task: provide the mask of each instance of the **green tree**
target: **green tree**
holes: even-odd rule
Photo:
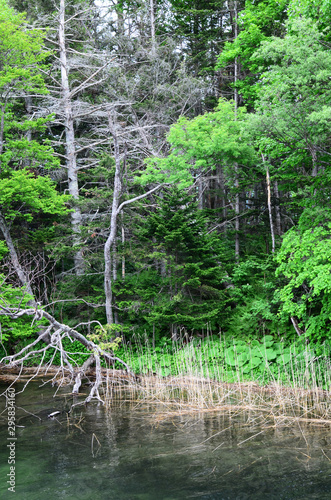
[[[58,194],[52,181],[45,174],[49,168],[55,169],[59,164],[50,145],[42,139],[45,126],[51,117],[33,119],[25,114],[26,97],[40,97],[47,93],[42,73],[48,53],[42,50],[42,37],[39,30],[29,29],[25,26],[24,16],[16,13],[5,1],[1,0],[0,21],[0,159],[1,164],[0,177],[1,184],[0,199],[0,228],[9,251],[11,261],[21,284],[25,286],[29,294],[33,295],[29,278],[21,265],[11,234],[11,226],[18,220],[33,221],[33,213],[64,214],[68,211],[64,205],[67,198]]]
[[[265,0],[254,2],[246,0],[244,10],[238,15],[238,23],[239,33],[237,37],[232,40],[225,43],[223,49],[220,53],[216,67],[225,76],[236,59],[239,66],[237,83],[232,82],[237,89],[245,104],[251,108],[254,106],[254,102],[256,98],[256,85],[262,70],[267,68],[267,63],[265,64],[260,60],[258,65],[253,57],[256,51],[261,45],[262,42],[267,40],[274,36],[281,37],[285,32],[285,22],[287,18],[287,7],[290,0]]]
[[[224,282],[227,273],[225,263],[227,253],[226,246],[220,240],[217,234],[208,232],[206,217],[193,200],[193,196],[172,187],[168,192],[164,192],[154,213],[148,215],[135,231],[135,235],[138,239],[134,258],[124,280],[119,280],[116,286],[119,307],[127,311],[122,317],[125,322],[129,319],[131,325],[135,325],[142,331],[147,328],[150,333],[153,329],[157,336],[171,334],[174,339],[183,332],[190,333],[206,328],[206,324],[215,330],[221,323],[226,305],[226,296]]]
[[[281,302],[280,314],[284,317],[290,317],[296,332],[300,335],[304,334],[308,339],[314,342],[320,342],[331,338],[331,279],[330,275],[331,247],[330,231],[331,227],[331,208],[323,208],[319,206],[314,208],[306,209],[300,218],[298,225],[285,235],[281,249],[276,258],[278,264],[277,275],[283,279],[283,285],[278,291],[278,296]]]
[[[145,171],[141,176],[140,181],[145,183],[148,179],[152,182],[172,182],[183,188],[195,184],[200,200],[203,195],[204,187],[204,178],[212,175],[219,178],[219,185],[218,196],[220,200],[218,211],[224,228],[228,225],[230,230],[232,224],[227,221],[235,218],[236,257],[239,258],[239,224],[240,210],[239,197],[242,190],[255,180],[254,175],[255,150],[249,142],[245,133],[247,116],[244,108],[235,109],[235,104],[230,101],[220,100],[218,106],[214,112],[206,113],[190,120],[183,117],[171,128],[168,138],[170,145],[170,153],[163,159],[151,159]],[[251,178],[248,182],[248,172]]]

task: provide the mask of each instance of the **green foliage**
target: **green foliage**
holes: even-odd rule
[[[294,228],[285,235],[282,246],[276,258],[279,265],[277,271],[277,276],[284,276],[286,280],[283,287],[279,289],[279,297],[282,302],[282,313],[298,318],[301,327],[309,339],[315,342],[330,338],[331,330],[331,280],[330,276],[331,246],[330,232],[331,226],[331,213],[329,209],[318,208],[306,209],[300,219],[298,227]]]
[[[245,2],[245,9],[240,13],[238,21],[239,29],[239,33],[238,37],[231,41],[226,42],[223,49],[218,58],[216,69],[225,68],[237,59],[241,69],[241,78],[236,84],[237,89],[244,99],[247,105],[253,105],[256,98],[256,86],[254,85],[258,79],[261,72],[261,65],[259,67],[254,59],[254,55],[257,49],[261,46],[262,42],[267,40],[274,36],[281,36],[284,32],[284,22],[287,17],[287,7],[289,0],[269,0],[254,2],[249,0]],[[267,65],[262,66],[266,69]]]
[[[331,102],[331,86],[329,77],[331,69],[331,56],[323,41],[323,36],[319,31],[315,23],[308,19],[300,19],[288,23],[288,32],[284,38],[274,38],[262,43],[261,48],[255,53],[254,58],[257,64],[264,65],[268,62],[268,69],[261,74],[257,88],[258,98],[256,115],[251,117],[251,122],[262,139],[265,153],[274,159],[286,157],[286,165],[299,170],[303,159],[312,172],[318,162],[325,162],[325,146],[329,134],[328,113],[328,107]]]
[[[43,33],[38,29],[26,28],[24,15],[19,14],[9,7],[6,0],[0,0],[0,117],[2,125],[0,135],[0,159],[1,171],[21,166],[29,162],[30,167],[35,167],[53,168],[59,165],[59,161],[54,156],[52,150],[48,144],[34,139],[28,140],[25,135],[28,130],[32,133],[43,132],[51,117],[39,118],[26,117],[25,103],[24,98],[31,95],[42,96],[48,93],[42,72],[48,70],[44,63],[51,53],[43,49]]]
[[[69,212],[64,204],[70,200],[69,196],[59,195],[55,188],[55,183],[47,177],[36,176],[26,168],[18,171],[12,171],[10,176],[1,178],[0,207],[0,211],[7,220],[12,220],[19,217],[29,221],[33,220],[33,213],[40,212],[51,214],[59,214],[63,215]],[[22,205],[24,209],[22,212]]]
[[[264,256],[258,258],[253,256],[234,266],[231,277],[233,286],[228,289],[229,301],[237,306],[229,313],[228,321],[224,324],[223,328],[236,339],[244,339],[248,341],[267,334],[276,332],[280,335],[286,335],[288,329],[285,321],[280,322],[277,312],[277,304],[274,299],[275,281],[274,273],[275,269],[275,264],[272,259]]]
[[[6,242],[0,241],[0,262],[4,256],[8,253],[8,249],[5,243]]]
[[[310,18],[317,22],[320,31],[329,31],[331,16],[331,5],[330,0],[292,0],[289,2],[288,11],[289,19],[296,19],[300,17]],[[331,34],[327,33],[328,39]]]
[[[16,319],[15,320],[5,316],[0,316],[1,343],[3,343],[10,349],[21,340],[30,337],[38,332],[38,328],[40,322],[31,325],[31,318],[22,316]],[[21,288],[16,288],[6,284],[4,275],[0,275],[0,305],[3,307],[17,308],[18,309],[28,307],[28,303],[32,298]]]
[[[211,73],[217,57],[217,50],[224,35],[226,19],[220,15],[225,6],[224,0],[170,0],[171,20],[170,25],[168,28],[172,35],[185,42],[183,44],[188,66],[195,74],[201,73],[206,74]]]
[[[139,183],[155,182],[177,184],[178,188],[182,189],[191,185],[196,175],[201,171],[205,172],[216,167],[217,163],[221,162],[228,166],[229,170],[236,163],[251,165],[255,155],[253,148],[245,139],[245,126],[246,116],[245,109],[241,108],[235,112],[234,103],[221,99],[215,111],[198,116],[190,121],[184,117],[180,118],[176,124],[172,126],[168,138],[171,148],[170,153],[164,158],[151,158],[145,170],[139,178]]]
[[[110,325],[109,323],[105,325],[99,325],[94,328],[95,333],[87,335],[87,338],[100,346],[100,349],[105,350],[111,351],[115,352],[119,348],[119,344],[123,341],[120,337],[113,337],[117,334],[118,326],[114,324]]]
[[[173,190],[163,195],[158,209],[145,218],[144,223],[135,230],[140,242],[145,243],[145,251],[139,256],[142,261],[136,263],[137,267],[127,274],[125,282],[118,281],[113,287],[119,307],[127,312],[121,317],[125,321],[130,320],[131,325],[140,324],[140,328],[154,329],[158,335],[169,332],[173,324],[178,330],[200,330],[209,322],[215,327],[223,316],[226,299],[223,283],[226,274],[222,261],[223,245],[215,234],[208,234],[205,216],[197,208],[191,197],[174,188]],[[157,271],[150,268],[157,263]],[[146,248],[150,249],[146,256]]]

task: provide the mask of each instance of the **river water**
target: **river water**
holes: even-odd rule
[[[0,498],[20,500],[170,500],[193,499],[216,500],[331,499],[331,426],[260,426],[261,415],[249,415],[231,418],[217,412],[188,414],[169,413],[172,409],[140,402],[120,400],[113,403],[108,409],[95,405],[77,407],[67,416],[73,399],[65,388],[54,394],[55,388],[34,382],[23,393],[16,396],[15,493],[8,490],[9,457],[8,420],[4,397],[0,397]],[[54,418],[47,418],[54,411],[61,412]],[[2,384],[0,390],[5,390],[6,386]],[[16,393],[21,386],[15,386]]]

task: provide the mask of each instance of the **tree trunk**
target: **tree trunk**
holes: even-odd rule
[[[34,294],[31,287],[30,281],[27,276],[25,272],[20,264],[16,250],[13,242],[11,236],[10,232],[3,217],[0,214],[0,228],[2,232],[7,246],[9,251],[11,262],[20,281],[22,286],[26,287],[26,292],[34,298]]]
[[[240,222],[239,218],[240,212],[240,206],[239,183],[239,178],[238,165],[239,164],[235,163],[235,185],[236,189],[235,206],[235,212],[236,216],[235,225],[235,256],[236,262],[239,262],[240,250],[239,232],[240,228]],[[238,61],[235,57],[234,70],[234,82],[235,86],[234,91],[235,113],[235,117],[237,117],[238,101],[238,91],[236,85],[238,78]],[[237,8],[237,1],[235,0],[234,5],[234,35],[236,40],[238,34],[238,30],[237,15],[238,17]]]
[[[155,21],[154,4],[154,0],[150,0],[150,15],[151,33],[151,37],[152,51],[152,55],[155,55],[156,50],[156,46],[155,27]]]
[[[4,146],[4,121],[5,109],[6,109],[5,105],[2,105],[1,107],[1,111],[0,130],[0,155],[2,155]],[[1,160],[0,162],[0,173],[2,168],[1,164]]]
[[[235,186],[237,191],[235,197],[235,212],[236,216],[235,223],[235,256],[236,262],[239,262],[240,252],[240,241],[239,239],[240,221],[239,217],[240,213],[240,202],[239,185],[238,164],[235,164]]]
[[[236,84],[238,80],[238,75],[239,71],[238,64],[238,59],[236,56],[234,64],[234,82],[235,86],[234,88],[234,92],[235,110],[237,110],[238,106],[238,91],[236,87]],[[234,38],[236,39],[238,36],[238,16],[237,5],[237,1],[235,0],[234,3]]]
[[[68,174],[68,185],[69,193],[75,201],[79,199],[78,172],[76,163],[75,136],[72,103],[70,94],[69,81],[69,69],[67,59],[67,54],[65,36],[65,0],[60,0],[59,25],[58,37],[59,39],[59,51],[61,67],[61,87],[63,103],[65,124],[66,152],[66,163]],[[82,243],[81,238],[82,215],[79,206],[74,205],[71,214],[71,224],[73,232],[74,262],[75,271],[76,275],[80,275],[84,274],[85,267],[83,255],[83,251],[80,247]]]
[[[113,136],[115,163],[115,171],[114,186],[112,206],[110,226],[110,232],[104,247],[105,270],[104,273],[104,282],[106,302],[106,316],[108,324],[113,324],[112,297],[112,292],[111,288],[112,282],[112,274],[111,251],[116,236],[117,222],[117,214],[122,187],[121,178],[120,155],[117,134],[115,129],[115,125],[112,120],[110,112],[108,114],[109,128]]]
[[[112,306],[112,291],[111,287],[112,283],[112,266],[111,251],[115,240],[117,227],[117,217],[125,205],[130,204],[151,194],[163,186],[159,185],[143,194],[123,202],[119,206],[119,202],[122,191],[121,170],[120,154],[117,134],[115,124],[112,119],[111,115],[109,110],[108,115],[109,128],[113,137],[115,164],[114,188],[111,214],[110,231],[104,247],[104,254],[105,266],[104,275],[105,303],[107,323],[114,324]]]
[[[269,217],[270,229],[272,244],[272,253],[276,252],[275,251],[275,241],[274,228],[272,214],[271,194],[270,177],[269,172],[269,168],[268,164],[265,160],[264,155],[262,155],[262,159],[264,164],[265,164],[266,170],[266,174],[267,194],[268,209]]]
[[[274,191],[276,199],[275,209],[276,213],[276,227],[277,235],[280,236],[282,235],[281,215],[280,208],[280,199],[277,180],[275,180],[274,185]]]
[[[125,232],[123,222],[123,216],[122,218],[122,226],[121,230],[122,234],[122,252],[124,251],[125,237]],[[125,257],[123,253],[122,258],[122,278],[124,281],[125,277]]]

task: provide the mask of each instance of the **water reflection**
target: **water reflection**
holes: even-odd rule
[[[282,427],[268,423],[263,415],[226,416],[215,413],[202,413],[193,415],[170,413],[170,409],[123,401],[115,402],[107,412],[102,406],[77,407],[68,418],[66,411],[70,408],[71,398],[63,389],[53,398],[54,390],[47,386],[40,388],[35,383],[17,397],[17,408],[18,425],[23,427],[17,427],[16,500],[45,500],[49,499],[84,500],[164,500],[195,499],[216,500],[275,499],[331,499],[331,441],[330,428],[302,426]],[[0,445],[1,498],[11,498],[4,480],[8,471],[6,443],[7,437],[7,425],[4,413],[0,421]],[[58,418],[50,419],[46,415],[56,410],[62,411]],[[0,402],[2,411],[5,403],[2,397]]]

